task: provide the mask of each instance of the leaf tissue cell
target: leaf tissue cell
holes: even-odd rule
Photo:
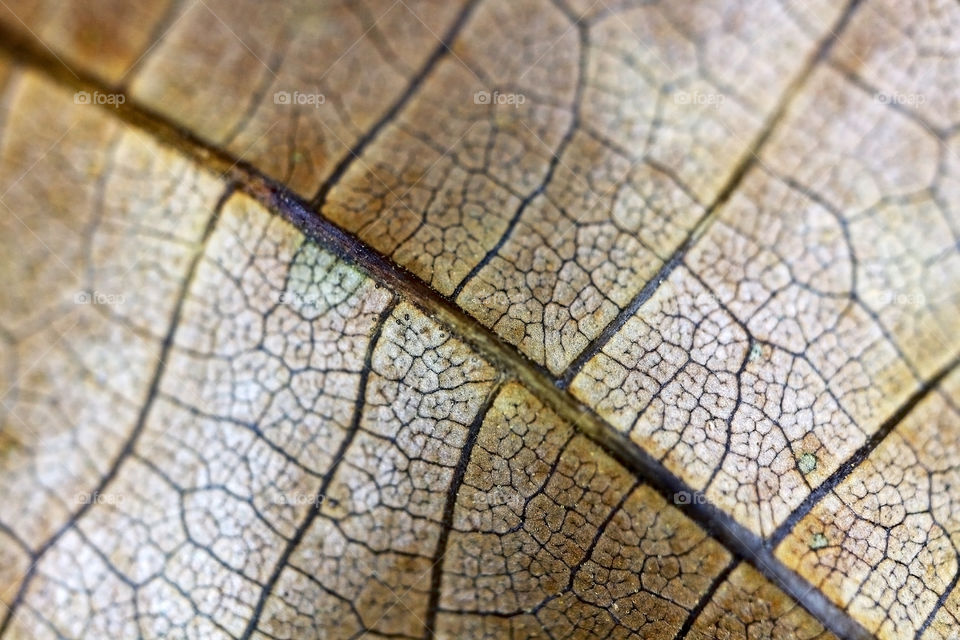
[[[160,2],[9,0],[0,4],[0,615],[0,640],[138,638],[279,640],[342,639],[956,640],[960,631],[960,4],[947,0],[651,0],[340,0]]]

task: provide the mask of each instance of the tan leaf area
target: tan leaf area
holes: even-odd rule
[[[827,495],[797,524],[776,553],[881,638],[919,637],[948,638],[957,630],[959,596],[955,589],[960,561],[960,412],[960,376],[953,374],[912,412],[840,485]]]
[[[449,589],[441,594],[437,633],[447,638],[513,632],[527,636],[542,636],[541,627],[554,636],[604,638],[616,635],[643,637],[672,637],[719,571],[728,555],[718,544],[647,487],[641,486],[608,456],[554,416],[520,387],[508,387],[497,399],[480,432],[457,502],[442,577]]]
[[[516,382],[501,386],[501,374],[447,329],[239,193],[217,206],[217,180],[95,110],[72,104],[68,94],[29,74],[14,79],[11,119],[26,100],[50,107],[45,128],[25,121],[4,143],[8,174],[33,161],[76,168],[76,197],[60,202],[42,183],[22,179],[4,197],[9,207],[40,201],[46,206],[42,236],[17,231],[35,220],[7,219],[25,295],[38,264],[55,271],[63,289],[10,301],[3,316],[12,354],[15,399],[5,403],[3,475],[9,496],[28,508],[5,520],[4,601],[17,608],[6,629],[7,637],[235,637],[251,632],[266,637],[351,637],[361,633],[452,637],[499,624],[531,632],[604,637],[611,632],[669,636],[679,628],[730,557],[724,548]],[[171,334],[165,337],[158,310],[110,291],[164,290],[158,275],[179,265],[167,306]],[[57,323],[66,320],[118,337],[138,336],[147,355],[117,350],[104,336]],[[88,166],[114,168],[88,190]],[[151,189],[161,189],[168,210],[155,214]],[[73,121],[78,141],[56,127],[61,117]],[[55,152],[41,156],[51,136],[66,136]],[[136,408],[125,425],[115,423],[126,405]],[[115,142],[100,149],[89,144],[101,137]],[[112,432],[92,417],[113,418]],[[54,413],[68,421],[52,432]],[[193,225],[195,237],[177,237]],[[189,218],[176,218],[178,202]],[[136,242],[136,258],[124,252]],[[87,313],[101,320],[74,320]]]
[[[956,193],[956,146],[827,67],[815,72],[737,190],[664,283],[584,366],[571,385],[572,392],[746,526],[768,537],[812,491],[841,466],[923,382],[951,363],[960,348],[957,319],[960,308],[960,254],[956,251],[959,217],[951,199]]]
[[[960,5],[949,0],[649,0],[172,0],[156,3],[10,0],[0,3],[0,614],[0,638],[370,639],[863,640],[957,640],[960,625]]]
[[[30,553],[42,548],[84,504],[85,496],[110,469],[139,423],[168,326],[189,273],[197,261],[214,204],[224,186],[186,160],[99,111],[73,104],[70,94],[34,74],[13,73],[6,94],[0,169],[4,181],[2,201],[2,270],[16,285],[0,289],[3,373],[2,421],[0,440],[4,496],[18,506],[3,517],[4,528]]]
[[[331,219],[413,271],[529,357],[557,375],[601,332],[682,242],[733,171],[733,160],[747,152],[783,89],[815,47],[815,41],[777,7],[759,1],[748,9],[721,2],[627,6],[582,17],[554,6],[503,1],[482,4],[453,49],[455,56],[444,60],[424,88],[330,194],[322,210]],[[757,51],[785,47],[792,52],[778,64],[763,55],[744,56],[736,71],[702,62],[714,48],[743,49],[748,46]],[[492,57],[491,39],[505,37],[525,44],[503,61]],[[750,87],[742,96],[731,86],[733,73]],[[544,82],[544,73],[556,74],[557,80]],[[510,25],[508,34],[492,25]],[[434,126],[442,114],[444,127]]]
[[[438,0],[391,2],[260,2],[256,0],[197,0],[137,3],[121,2],[40,2],[15,0],[0,7],[0,19],[18,29],[36,34],[57,54],[106,80],[108,84],[129,87],[130,97],[190,130],[210,143],[251,161],[269,175],[308,196],[318,189],[370,128],[405,91],[439,44],[435,38],[450,28],[459,10],[458,2]]]
[[[682,242],[750,149],[781,96],[828,33],[832,8],[823,8],[816,26],[782,6],[765,2],[670,2],[575,9],[543,0],[493,0],[460,8],[450,2],[301,3],[209,2],[197,0],[156,21],[166,36],[121,77],[134,98],[308,197],[316,192],[322,213],[415,273],[534,360],[558,375],[622,309]],[[56,42],[60,51],[113,79],[124,55],[92,63],[80,41]],[[99,6],[83,13],[94,26],[83,37],[108,39],[119,14]],[[52,3],[30,13],[37,25],[69,19]],[[516,43],[507,54],[497,42]]]
[[[734,640],[761,638],[776,638],[784,640],[833,640],[837,637],[825,630],[823,626],[766,580],[753,568],[741,564],[736,567],[725,581],[720,585],[695,622],[688,636],[691,640],[713,640],[719,638]]]

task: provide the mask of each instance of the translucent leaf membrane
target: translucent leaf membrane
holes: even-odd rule
[[[690,484],[759,535],[771,536],[810,493],[853,456],[909,398],[954,361],[960,348],[960,254],[956,251],[960,226],[955,200],[958,169],[955,139],[944,138],[828,66],[815,71],[737,189],[663,283],[584,365],[571,384],[572,392]]]
[[[952,638],[960,627],[955,482],[960,286],[959,8],[952,2],[547,2],[175,2],[146,5],[11,0],[0,8],[0,246],[0,478],[6,499],[0,517],[0,637],[759,638],[880,637]]]
[[[251,1],[174,4],[134,25],[108,5],[12,5],[5,22],[48,35],[57,52],[99,75],[128,87],[130,97],[239,157],[308,198],[315,194],[322,213],[404,266],[554,374],[561,373],[655,274],[725,187],[778,107],[778,100],[827,38],[840,7],[823,5],[812,23],[801,10],[766,2],[634,2],[576,7],[540,0],[521,3],[497,0],[469,4],[427,1],[406,3],[302,2],[274,7]],[[163,36],[136,60],[127,47],[107,47],[118,31],[131,46],[154,30]],[[82,35],[71,36],[68,19],[82,25]]]
[[[956,548],[960,537],[960,429],[960,376],[954,373],[926,398],[872,453],[798,523],[777,550],[778,555],[881,638],[917,637],[948,638],[957,630],[959,593],[956,588],[960,557]]]
[[[513,633],[530,637],[670,637],[693,620],[732,557],[722,545],[594,443],[423,311],[207,172],[95,106],[74,103],[69,93],[32,73],[15,73],[7,87],[2,169],[8,207],[3,311],[5,387],[0,473],[9,502],[2,516],[4,635],[11,638],[354,637],[364,633],[416,638]]]

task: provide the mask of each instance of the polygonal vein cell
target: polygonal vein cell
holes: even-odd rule
[[[449,493],[455,491],[455,470],[466,446],[471,426],[497,378],[495,370],[460,341],[411,305],[403,303],[388,317],[373,355],[358,431],[337,468],[316,518],[303,537],[266,604],[259,629],[267,637],[352,637],[365,633],[391,633],[409,637],[423,637],[436,547],[441,537],[442,520]]]
[[[453,46],[455,55],[442,60],[417,95],[331,190],[323,214],[414,272],[532,359],[558,374],[616,316],[682,241],[730,175],[738,157],[746,153],[779,96],[816,44],[781,6],[759,3],[747,10],[732,3],[626,3],[604,11],[598,6],[567,9],[545,1],[518,3],[493,0],[480,5]],[[738,65],[718,65],[714,53],[737,51]],[[764,55],[774,48],[789,55]]]
[[[896,105],[923,118],[937,130],[950,130],[960,123],[960,94],[955,90],[960,82],[960,42],[957,37],[960,26],[960,6],[948,0],[925,2],[913,1],[901,4],[891,0],[872,0],[851,20],[844,44],[833,49],[831,58],[837,66],[874,90],[880,100]]]
[[[107,116],[98,108],[74,103],[71,94],[34,74],[15,71],[8,76],[0,102],[0,194],[0,264],[5,284],[0,290],[0,464],[6,506],[0,516],[1,528],[30,549],[26,556],[13,544],[4,543],[0,599],[8,603],[16,594],[32,553],[36,552],[86,505],[130,438],[147,395],[177,299],[223,185],[187,161]]]
[[[941,383],[845,480],[826,496],[798,523],[777,550],[777,555],[880,638],[922,637],[944,639],[952,637],[960,623],[960,592],[957,588],[960,562],[960,374],[954,372]]]
[[[686,636],[687,640],[715,640],[722,638],[729,640],[744,640],[758,638],[773,638],[783,640],[836,640],[835,636],[824,629],[823,625],[750,566],[740,563],[717,589],[713,597],[706,605]]]
[[[649,488],[640,484],[604,452],[576,432],[518,384],[508,384],[497,397],[479,432],[457,501],[443,567],[436,637],[559,637],[582,638],[631,637],[672,638],[730,557],[727,551]]]
[[[960,174],[958,162],[937,160],[955,153],[953,141],[939,139],[905,115],[825,66],[814,72],[753,168],[671,275],[572,380],[571,391],[708,498],[758,534],[769,536],[813,490],[842,465],[921,385],[950,363],[960,349],[955,317],[960,313],[960,255],[957,251],[957,210],[950,204]]]
[[[9,2],[0,9],[0,19],[10,28],[36,36],[71,64],[102,77],[109,85],[127,85],[131,98],[190,129],[203,140],[251,162],[270,177],[283,182],[305,197],[311,195],[405,91],[462,9],[463,2],[444,0],[362,0],[341,0],[264,3],[253,0],[206,0],[199,2],[150,3],[150,7],[129,7],[123,2]]]
[[[369,339],[392,295],[241,195],[227,201],[186,297],[163,375],[140,436],[110,483],[95,497],[93,506],[43,555],[8,631],[14,637],[228,637],[241,635],[281,550],[316,503],[320,477],[338,463],[333,457],[349,428]]]

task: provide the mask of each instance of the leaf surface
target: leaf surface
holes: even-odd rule
[[[960,255],[956,5],[895,7],[887,3],[577,2],[221,3],[154,4],[11,2],[0,11],[0,126],[4,288],[0,294],[0,474],[7,499],[0,515],[0,637],[405,638],[949,638],[960,628],[957,454]]]

